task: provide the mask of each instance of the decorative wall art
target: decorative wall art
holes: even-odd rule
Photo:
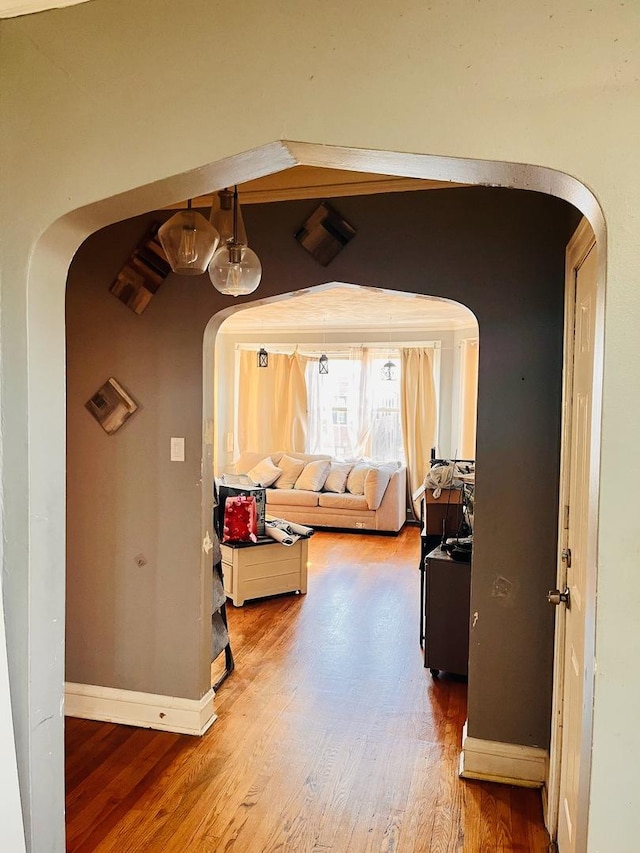
[[[158,224],[154,223],[150,230],[132,252],[128,260],[122,268],[111,286],[110,291],[139,316],[145,310],[154,295],[171,270],[163,249],[157,237]]]
[[[109,378],[98,390],[85,405],[88,410],[108,434],[114,434],[139,407],[137,403],[114,378]]]
[[[349,223],[333,208],[324,201],[296,232],[295,237],[302,246],[323,266],[327,266],[356,234],[355,228]]]

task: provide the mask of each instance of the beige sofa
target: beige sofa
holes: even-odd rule
[[[266,489],[267,514],[315,527],[327,527],[398,533],[406,521],[406,469],[393,463],[387,466],[369,466],[391,472],[388,483],[381,497],[372,486],[375,474],[365,476],[365,494],[352,494],[347,491],[339,493],[322,490],[313,492],[305,489],[271,487]],[[276,466],[284,454],[282,451],[271,453],[246,451],[241,454],[230,473],[246,474],[268,455]],[[331,460],[330,456],[287,452],[287,456],[307,462],[319,460]]]

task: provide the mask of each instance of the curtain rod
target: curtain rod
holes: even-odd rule
[[[302,354],[312,352],[324,351],[329,352],[347,352],[355,350],[368,349],[378,350],[384,352],[408,348],[443,349],[440,341],[418,342],[401,342],[395,341],[390,344],[383,342],[348,344],[315,342],[307,344],[296,344],[285,342],[271,343],[267,342],[259,343],[235,343],[235,350],[257,351],[262,347],[273,353],[280,352],[290,354],[296,351]]]

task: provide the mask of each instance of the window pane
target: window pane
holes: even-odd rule
[[[404,455],[400,411],[400,360],[395,352],[396,378],[389,380],[383,378],[383,367],[389,360],[389,356],[373,357],[360,351],[357,358],[329,358],[329,374],[319,376],[316,362],[309,362],[307,369],[309,424],[307,451],[314,453],[327,453],[338,458],[366,455],[378,461],[398,460],[404,462]]]

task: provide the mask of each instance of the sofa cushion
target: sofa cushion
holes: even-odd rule
[[[330,471],[324,485],[325,492],[344,493],[346,490],[348,476],[354,466],[353,463],[332,463]]]
[[[322,492],[319,496],[319,507],[329,507],[335,509],[362,510],[368,511],[368,505],[364,495],[358,495],[347,493],[338,494],[330,492]]]
[[[257,485],[265,487],[269,487],[279,478],[282,473],[282,469],[273,464],[271,457],[267,457],[261,460],[258,464],[248,471],[249,478]]]
[[[277,506],[298,506],[317,507],[320,493],[312,491],[306,491],[292,488],[290,489],[268,489],[266,492],[267,505],[270,507]]]
[[[352,494],[357,495],[364,495],[364,485],[366,477],[371,466],[366,463],[358,462],[354,466],[348,476],[347,483],[347,491]]]
[[[320,460],[307,463],[297,480],[294,486],[295,489],[303,490],[320,491],[324,485],[331,468],[331,462],[328,460]]]
[[[244,451],[233,464],[231,472],[238,475],[244,475],[268,456],[272,459],[272,462],[277,465],[277,460],[273,454],[268,454],[264,452]]]
[[[331,456],[324,454],[311,454],[294,451],[286,451],[286,454],[291,458],[301,460],[306,463],[314,461],[326,460],[331,461]]]
[[[364,484],[364,496],[370,510],[378,510],[392,475],[398,468],[394,465],[381,465],[369,468]]]
[[[278,463],[278,467],[282,468],[282,473],[275,483],[275,489],[292,489],[296,481],[302,472],[306,464],[304,460],[296,459],[284,454],[283,454]]]

